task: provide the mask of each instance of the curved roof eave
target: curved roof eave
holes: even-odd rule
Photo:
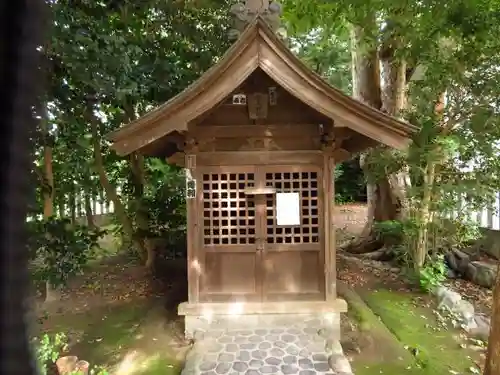
[[[254,71],[259,67],[287,91],[317,111],[357,132],[384,144],[396,148],[405,148],[409,137],[418,129],[414,126],[399,120],[369,106],[345,94],[328,84],[318,75],[306,67],[275,34],[261,17],[256,18],[224,55],[222,59],[186,89],[164,104],[135,121],[108,135],[116,152],[125,155],[135,151],[175,130],[185,131],[189,122],[217,105],[241,84]]]

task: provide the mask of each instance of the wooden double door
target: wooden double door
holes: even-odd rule
[[[202,263],[199,288],[200,302],[239,302],[324,300],[324,263],[322,175],[319,166],[274,166],[241,166],[198,168],[198,204],[200,236],[198,256]],[[279,225],[277,218],[276,194],[291,192],[299,194],[300,223],[292,225]]]

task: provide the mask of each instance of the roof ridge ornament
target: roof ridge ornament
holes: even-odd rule
[[[244,2],[239,2],[231,6],[230,11],[232,18],[232,26],[228,35],[231,40],[236,40],[248,25],[251,22],[259,15],[280,38],[285,39],[286,37],[286,30],[282,27],[280,18],[283,12],[282,5],[276,1],[264,0],[247,0]]]

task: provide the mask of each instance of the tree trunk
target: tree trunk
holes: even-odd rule
[[[85,212],[87,223],[89,229],[94,229],[96,228],[94,220],[93,212],[91,203],[91,199],[90,195],[86,190],[84,193],[84,198]]]
[[[154,247],[152,242],[149,237],[149,217],[147,209],[144,205],[143,199],[145,183],[145,167],[143,154],[133,153],[130,157],[131,179],[133,190],[133,197],[131,203],[134,212],[136,229],[135,237],[140,246],[143,251],[142,255],[145,266],[148,270],[153,268],[155,258]],[[128,98],[124,103],[125,118],[127,122],[131,122],[137,117],[131,100]]]
[[[52,285],[49,281],[46,281],[45,296],[45,302],[52,302],[59,301],[61,298],[61,291],[59,287],[56,287]]]
[[[92,198],[91,191],[91,174],[90,170],[84,171],[83,180],[84,184],[83,189],[84,209],[88,228],[93,230],[97,228],[96,227],[94,217],[94,211],[92,207],[91,196]]]
[[[492,311],[490,332],[488,342],[488,347],[486,360],[485,364],[484,375],[496,375],[500,374],[500,272],[497,272],[496,283],[493,295],[493,307]]]
[[[428,235],[429,225],[431,221],[431,202],[434,185],[436,166],[436,162],[432,161],[426,167],[422,188],[423,189],[422,198],[418,208],[417,217],[417,221],[419,228],[416,243],[414,247],[413,262],[414,270],[417,274],[423,267],[427,258],[429,243]]]
[[[145,184],[144,159],[142,155],[134,153],[130,158],[131,176],[133,188],[133,195],[132,206],[135,214],[136,234],[136,240],[142,244],[142,248],[146,251],[143,255],[146,268],[152,268],[154,261],[154,250],[148,239],[149,233],[149,219],[147,209],[144,205],[143,201],[144,187]]]
[[[360,26],[354,25],[351,30],[351,46],[352,68],[352,77],[353,97],[375,108],[380,109],[382,105],[380,81],[380,63],[376,46],[366,46],[364,40],[366,36],[365,29]],[[376,25],[374,18],[372,19],[367,19],[367,25],[364,27],[375,29]]]
[[[45,179],[47,187],[44,192],[44,219],[49,219],[54,213],[54,182],[53,171],[52,164],[53,166],[52,157],[52,148],[49,140],[47,140],[44,149],[44,171]],[[46,138],[48,138],[50,134],[46,133]]]
[[[394,116],[398,116],[406,104],[405,81],[405,65],[403,61],[399,61],[394,58],[394,50],[382,49],[383,54],[378,54],[376,46],[369,47],[362,41],[366,39],[364,28],[355,25],[351,34],[352,44],[353,92],[353,97],[377,109],[381,109]],[[378,149],[372,150],[362,155],[359,162],[367,177],[367,196],[368,214],[366,224],[360,236],[345,247],[345,251],[358,254],[376,251],[384,245],[377,237],[374,230],[374,224],[381,221],[392,220],[400,220],[406,217],[408,205],[406,198],[406,186],[409,180],[405,172],[387,175],[374,181],[369,177],[370,173],[368,161],[378,153],[388,153],[393,152],[379,145]],[[381,73],[379,67],[380,61],[383,68],[384,80],[383,91],[381,87]],[[371,21],[366,24],[373,30],[375,22]]]
[[[49,220],[54,214],[54,192],[55,194],[54,186],[53,163],[53,142],[48,126],[47,108],[43,108],[43,115],[41,121],[41,128],[43,134],[44,144],[43,154],[44,168],[43,167],[44,175],[45,187],[43,195],[44,199],[44,205],[43,216],[44,220]],[[61,299],[60,290],[51,286],[50,282],[47,279],[46,284],[46,289],[45,302],[57,301]]]
[[[155,251],[154,244],[151,238],[147,237],[143,240],[145,251],[146,249],[146,258],[145,265],[146,269],[150,270],[153,268],[155,259]]]
[[[64,207],[65,209],[64,202],[61,198],[61,200],[58,206],[58,213],[60,218],[66,217],[65,216],[65,214]]]
[[[74,183],[73,184],[70,195],[69,204],[70,215],[71,219],[71,223],[74,225],[76,222],[77,217],[76,202],[76,196],[75,191],[76,187]]]
[[[432,206],[432,201],[438,199],[435,189],[436,177],[439,172],[439,168],[446,160],[438,160],[432,159],[427,161],[427,163],[424,168],[422,188],[422,195],[420,201],[417,206],[418,210],[416,213],[416,221],[418,225],[418,230],[417,239],[414,247],[413,262],[414,270],[418,273],[424,265],[429,251],[429,224],[433,223],[434,213]],[[441,122],[444,114],[445,98],[445,91],[439,95],[435,108],[436,116],[444,135],[449,129],[442,128]]]
[[[101,147],[101,139],[99,129],[99,121],[93,112],[93,107],[89,102],[86,114],[91,125],[92,139],[92,143],[94,155],[94,162],[98,173],[99,179],[109,201],[112,201],[114,205],[115,213],[122,226],[125,235],[132,241],[134,233],[132,224],[119,197],[115,188],[110,182],[107,176],[104,164]]]

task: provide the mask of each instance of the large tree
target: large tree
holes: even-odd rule
[[[132,155],[129,160],[123,160],[108,152],[108,145],[103,139],[103,135],[130,121],[175,95],[211,66],[227,47],[224,18],[228,11],[211,1],[197,2],[162,2],[150,0],[141,2],[102,2],[84,1],[76,2],[64,1],[50,2],[53,18],[50,41],[43,48],[49,75],[49,91],[44,102],[46,107],[51,107],[52,143],[44,142],[45,168],[41,171],[46,185],[55,188],[45,189],[47,217],[51,215],[48,210],[56,201],[63,206],[68,197],[80,196],[83,188],[83,207],[91,226],[92,211],[89,198],[103,188],[107,200],[112,202],[125,239],[139,249],[149,267],[152,263],[153,254],[144,239],[149,235],[148,214],[142,202],[145,191],[147,164],[139,155]],[[74,199],[70,199],[70,210],[75,217],[79,207],[74,207]]]
[[[421,269],[427,258],[428,226],[434,219],[432,212],[440,209],[444,196],[458,196],[467,180],[469,201],[479,202],[484,197],[491,198],[494,186],[498,181],[498,173],[491,173],[472,184],[472,176],[499,167],[492,156],[494,142],[499,139],[496,115],[491,112],[491,103],[497,101],[488,84],[478,88],[476,83],[496,61],[498,43],[489,25],[498,25],[498,5],[491,1],[464,2],[454,1],[443,7],[429,1],[405,4],[390,0],[376,1],[301,2],[288,0],[286,4],[286,16],[294,26],[293,33],[307,35],[323,32],[330,36],[329,40],[345,38],[348,32],[351,38],[352,68],[352,79],[349,93],[365,103],[390,114],[410,121],[422,128],[408,152],[402,153],[378,147],[362,155],[361,160],[368,184],[368,218],[366,226],[360,238],[348,245],[345,250],[356,253],[372,252],[384,246],[384,239],[376,228],[379,223],[412,223],[413,228],[406,230],[406,243],[416,269]],[[454,162],[456,166],[473,160],[476,164],[475,172],[467,174],[447,165]],[[471,155],[471,140],[476,136],[484,141],[475,155]],[[487,114],[487,122],[477,114]],[[485,102],[486,96],[493,101]]]

